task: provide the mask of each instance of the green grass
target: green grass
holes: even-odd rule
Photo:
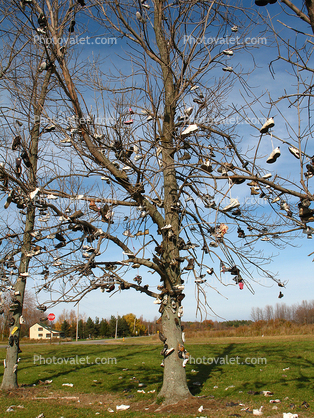
[[[133,417],[153,416],[152,410],[147,414],[144,409],[156,401],[158,392],[161,387],[163,370],[160,366],[160,344],[133,345],[130,340],[121,345],[99,345],[95,344],[69,345],[23,345],[18,375],[19,384],[24,386],[16,391],[0,394],[0,416],[6,415],[5,410],[11,405],[23,405],[25,409],[15,409],[14,417],[33,418],[43,412],[46,417],[66,418],[112,416],[106,409],[122,403],[131,405],[130,411],[119,413],[124,416]],[[206,397],[203,402],[214,399],[220,408],[230,401],[243,403],[251,408],[258,408],[263,404],[268,413],[264,416],[282,416],[282,412],[300,413],[302,417],[313,417],[314,401],[314,361],[313,340],[289,341],[285,339],[263,340],[259,339],[248,342],[229,342],[210,344],[186,344],[193,359],[216,359],[217,364],[188,364],[186,368],[189,387],[193,395]],[[47,361],[47,358],[57,358],[68,359],[68,364],[44,364],[34,363],[34,356],[41,356]],[[223,412],[215,412],[215,417],[224,417],[235,412],[247,415],[239,407]],[[247,358],[265,358],[268,364],[241,364]],[[247,394],[251,390],[256,391],[269,390],[274,392],[274,397]],[[88,364],[70,364],[70,358],[77,355],[79,360],[88,356]],[[277,411],[273,411],[269,399],[278,399],[282,401]],[[105,364],[95,364],[96,358],[113,359]],[[139,383],[144,383],[146,394],[138,393]],[[65,396],[79,396],[80,402],[76,399],[56,399]],[[300,406],[305,399],[311,407],[307,410]],[[38,382],[53,379],[52,384],[45,385]],[[235,364],[225,364],[227,359],[234,358]],[[0,358],[5,356],[5,349],[0,347]],[[161,416],[183,416],[183,413],[177,415],[161,413]],[[73,383],[73,388],[62,386],[63,383]],[[54,399],[39,400],[34,397],[49,397]],[[197,416],[197,410],[185,416]],[[290,404],[296,404],[294,411],[290,410]],[[202,386],[193,386],[196,381],[200,382]],[[0,366],[1,378],[4,366]],[[156,392],[148,394],[152,389]],[[201,415],[206,415],[205,410]]]

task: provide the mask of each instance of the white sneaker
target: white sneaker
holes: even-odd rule
[[[262,238],[261,237],[261,241],[270,241],[270,238],[266,236]]]
[[[288,148],[290,152],[290,153],[296,157],[298,159],[300,159],[300,154],[298,149],[294,147],[290,147]]]
[[[50,125],[45,128],[45,132],[49,132],[47,133],[54,131],[56,128],[56,126],[52,124]]]
[[[195,279],[195,283],[200,284],[202,284],[206,282],[206,279],[203,279],[199,277]]]
[[[142,155],[137,155],[134,157],[134,161],[138,161],[144,158],[143,157]]]
[[[168,230],[172,228],[172,226],[173,225],[170,224],[166,225],[160,228],[162,230]]]
[[[265,123],[260,130],[260,133],[267,133],[268,131],[268,129],[272,128],[275,124],[274,125],[274,121],[273,117],[272,117],[268,119]]]
[[[308,226],[301,231],[305,234],[310,234],[312,231],[312,229]]]
[[[136,17],[141,23],[145,23],[146,21],[142,16],[140,12],[137,11],[136,13]]]
[[[238,199],[230,199],[230,203],[221,210],[226,211],[228,211],[232,209],[240,207],[240,203],[239,203]]]
[[[281,201],[280,205],[280,209],[285,210],[286,212],[290,211],[290,207],[288,203],[284,201]]]
[[[182,364],[183,368],[185,368],[187,363],[189,359],[188,357],[186,360],[185,358]]]
[[[29,194],[30,199],[34,199],[40,190],[40,188],[37,188]]]
[[[184,290],[185,286],[183,285],[174,285],[173,288],[173,290],[182,291]]]
[[[94,135],[96,140],[103,140],[105,136],[104,134],[96,134]]]
[[[211,164],[209,159],[206,159],[204,163],[201,166],[202,169],[208,171],[208,172],[212,172],[213,171],[212,164]]]
[[[48,194],[47,197],[47,199],[53,200],[58,199],[58,196],[56,196],[52,194]]]
[[[231,50],[229,49],[225,50],[223,50],[223,54],[226,55],[231,56],[235,53]]]
[[[281,155],[280,148],[281,147],[278,147],[276,148],[272,151],[270,155],[266,161],[268,163],[272,163],[276,162],[277,158]]]
[[[181,134],[181,136],[185,136],[190,134],[191,133],[196,132],[198,130],[198,126],[195,124],[191,124],[193,125],[189,125]]]
[[[268,173],[262,176],[263,179],[268,179],[272,177],[272,174],[270,173]]]
[[[233,72],[233,67],[229,66],[225,67],[221,70],[228,72]]]
[[[40,72],[42,72],[47,69],[48,65],[46,61],[43,61],[40,65],[39,69],[37,70]]]
[[[60,140],[60,143],[63,144],[70,144],[71,146],[72,143],[70,138],[67,138]]]
[[[135,236],[129,231],[131,230],[125,230],[123,233],[124,236],[131,237],[131,238]]]

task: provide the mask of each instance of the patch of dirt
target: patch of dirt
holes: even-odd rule
[[[153,399],[150,394],[146,394],[149,398],[144,399],[145,395],[143,393],[143,400],[135,400],[133,394],[128,392],[117,394],[108,393],[98,394],[89,394],[63,390],[54,390],[48,385],[33,387],[22,387],[16,390],[0,393],[0,397],[13,398],[19,397],[21,403],[38,402],[56,405],[72,405],[79,409],[89,408],[99,412],[105,412],[110,408],[115,411],[117,405],[125,404],[130,406],[130,412],[134,412],[138,411],[149,416],[157,416],[161,418],[168,417],[175,415],[184,417],[185,416],[225,418],[228,417],[243,417],[252,416],[252,405],[248,411],[240,410],[250,405],[241,405],[237,402],[215,399],[209,396],[192,397],[186,400],[170,405],[158,405],[156,402],[156,394]],[[262,411],[264,416],[269,416],[273,418],[282,418],[282,412],[272,410],[272,406],[264,404],[266,408]],[[302,410],[302,418],[313,417],[309,411]],[[204,409],[199,410],[200,406]]]

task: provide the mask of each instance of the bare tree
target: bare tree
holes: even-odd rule
[[[285,304],[281,304],[277,303],[274,307],[270,305],[266,305],[264,309],[258,308],[252,308],[251,317],[254,322],[260,320],[270,321],[276,319],[282,319],[288,321],[292,321],[301,324],[310,324],[314,323],[314,318],[313,314],[314,310],[314,301],[303,301],[299,304],[293,304],[292,306],[288,306]]]
[[[257,245],[266,241],[281,249],[296,232],[307,227],[313,216],[309,206],[313,198],[305,181],[292,182],[285,173],[281,176],[267,171],[262,138],[281,140],[270,133],[275,121],[255,113],[256,123],[250,123],[254,134],[259,130],[259,138],[253,146],[245,141],[236,114],[247,120],[260,99],[252,94],[246,80],[252,70],[245,72],[239,66],[233,68],[228,60],[236,53],[250,53],[255,46],[244,41],[250,33],[253,11],[240,6],[216,1],[167,3],[155,0],[152,5],[130,1],[89,2],[84,8],[84,2],[31,1],[21,10],[16,3],[13,7],[17,22],[24,21],[24,34],[36,33],[37,39],[28,58],[32,80],[25,116],[31,129],[27,144],[31,169],[27,174],[26,185],[11,174],[7,167],[2,168],[3,190],[11,191],[15,183],[28,198],[26,223],[23,232],[23,244],[19,246],[20,266],[15,288],[20,294],[14,316],[18,324],[25,285],[22,274],[28,270],[31,259],[33,269],[43,266],[43,278],[37,282],[36,291],[50,291],[48,302],[51,306],[62,301],[77,302],[96,288],[110,293],[132,289],[152,297],[159,308],[162,329],[164,380],[160,394],[167,404],[190,396],[184,371],[189,355],[184,346],[181,325],[183,309],[185,273],[191,275],[195,281],[197,309],[200,313],[210,311],[206,292],[215,289],[207,284],[206,277],[213,276],[224,285],[237,285],[253,291],[251,281],[257,273],[284,287],[283,283],[265,268],[267,259]],[[84,14],[109,33],[111,39],[119,39],[126,52],[120,64],[114,66],[111,73],[101,71],[103,60],[81,61],[71,41],[71,33],[83,31]],[[18,354],[15,346],[8,349],[6,369],[2,385],[4,389],[17,386],[15,362]],[[155,292],[137,273],[133,283],[126,278],[131,268],[146,272],[150,270],[160,281]],[[228,103],[227,98],[235,84],[242,88],[242,103],[240,107]],[[222,46],[217,42],[207,43],[206,38],[225,39],[236,33],[236,43]],[[21,96],[21,85],[15,90],[16,76],[13,84],[4,83],[4,88]],[[280,155],[275,146],[266,162],[274,164]],[[234,196],[247,194],[249,189],[251,202],[244,203]],[[39,204],[44,214],[36,218],[35,206]],[[134,252],[130,241],[136,235],[138,247]],[[48,134],[41,149],[39,140],[43,132]],[[29,56],[36,56],[36,65],[32,66]],[[295,200],[294,206],[287,203],[287,196]],[[255,315],[263,317],[263,311],[256,308]],[[31,237],[35,238],[40,250],[34,247]],[[114,259],[107,250],[115,247]],[[219,271],[213,268],[213,263],[219,264]]]
[[[2,282],[3,290],[12,292],[9,323],[10,329],[6,358],[4,362],[4,374],[1,389],[8,389],[17,387],[17,375],[20,329],[23,322],[22,314],[26,283],[30,259],[35,253],[39,254],[43,249],[39,246],[36,250],[32,247],[33,243],[36,209],[39,205],[35,202],[38,180],[37,175],[38,165],[39,139],[41,135],[39,120],[43,110],[52,72],[52,67],[46,69],[45,73],[41,77],[42,69],[38,57],[30,53],[31,47],[30,43],[31,35],[27,30],[27,26],[19,14],[20,10],[13,4],[6,2],[1,2],[4,19],[2,28],[7,25],[12,25],[8,36],[4,38],[4,42],[11,45],[8,62],[3,73],[1,88],[5,91],[11,105],[1,106],[1,118],[2,140],[0,176],[1,182],[1,191],[7,194],[4,208],[11,213],[6,219],[1,242],[3,250],[1,256]],[[20,213],[16,210],[11,211],[13,201]],[[15,256],[19,257],[17,268]],[[8,42],[13,39],[13,43]]]
[[[266,305],[264,309],[265,315],[265,320],[267,321],[271,321],[269,320],[274,319],[274,315],[273,308],[271,305]]]

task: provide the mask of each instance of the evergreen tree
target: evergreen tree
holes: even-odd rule
[[[94,337],[95,331],[95,325],[92,319],[89,317],[86,322],[85,327],[85,329],[87,337]]]
[[[64,337],[68,337],[70,333],[70,324],[65,320],[64,320],[61,326],[61,331],[64,335]]]
[[[111,317],[109,321],[109,330],[110,336],[114,338],[115,337],[116,321],[116,317],[112,315],[111,316]]]
[[[108,322],[104,319],[102,319],[99,325],[99,335],[102,337],[109,337],[110,335],[110,330]]]
[[[97,317],[95,318],[94,329],[94,336],[97,337],[100,335],[100,322],[99,317]]]
[[[72,322],[70,326],[70,328],[69,335],[71,339],[75,339],[76,337],[76,322]]]
[[[127,322],[124,317],[118,317],[118,335],[119,337],[123,337],[130,336],[131,335],[129,326]]]
[[[78,323],[78,335],[80,339],[84,339],[85,337],[85,325],[83,320],[81,318]]]

